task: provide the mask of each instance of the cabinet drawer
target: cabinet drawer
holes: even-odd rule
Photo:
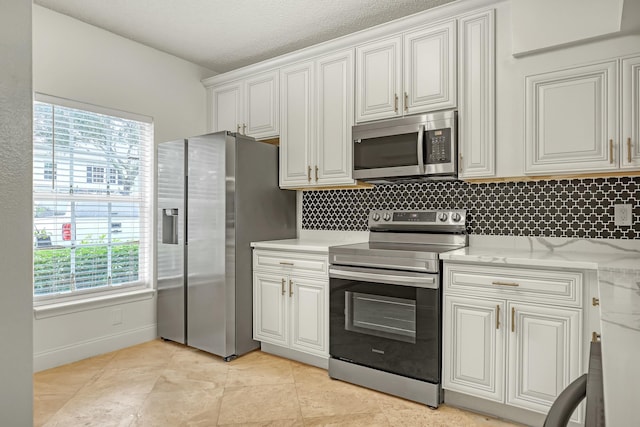
[[[582,306],[583,273],[579,272],[506,267],[502,267],[445,263],[444,268],[444,284],[447,292],[462,292],[466,294],[488,295],[522,299],[546,303],[559,303],[563,305]]]
[[[299,253],[292,253],[268,250],[254,250],[253,257],[253,268],[256,270],[266,270],[274,272],[283,272],[287,274],[293,274],[310,275],[328,277],[328,255],[323,255]]]

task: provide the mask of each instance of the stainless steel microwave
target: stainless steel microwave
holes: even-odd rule
[[[450,110],[353,126],[353,178],[359,180],[379,184],[398,182],[407,182],[440,179],[457,179],[457,111]]]

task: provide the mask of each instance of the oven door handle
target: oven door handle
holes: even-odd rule
[[[418,166],[421,174],[425,174],[424,157],[424,143],[425,125],[421,125],[418,134],[417,144],[417,148]]]
[[[351,268],[344,268],[330,267],[329,272],[329,277],[332,278],[352,280],[351,279],[377,283],[406,286],[430,289],[438,289],[440,284],[436,281],[437,275],[427,275],[418,273],[404,272],[400,273],[389,270],[378,270]]]

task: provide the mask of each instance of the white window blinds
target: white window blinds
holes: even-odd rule
[[[148,285],[150,258],[152,128],[151,119],[41,95],[34,102],[34,159],[33,190],[34,212],[33,224],[34,260],[34,295],[39,298],[64,296],[131,286]]]

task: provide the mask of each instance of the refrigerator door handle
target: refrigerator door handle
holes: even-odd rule
[[[178,244],[178,208],[171,209],[167,209],[163,209],[162,222],[162,244]]]

